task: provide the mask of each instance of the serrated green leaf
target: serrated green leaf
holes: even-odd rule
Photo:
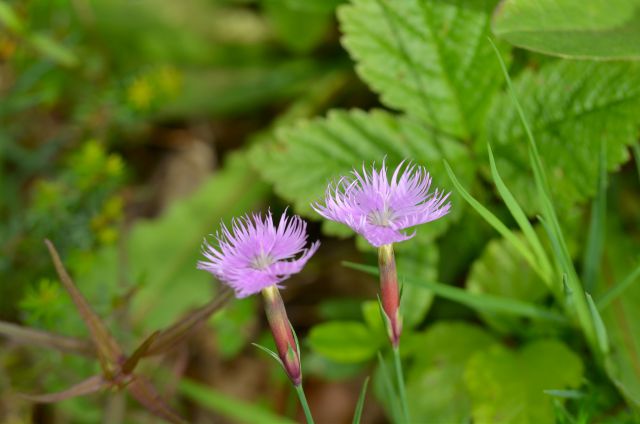
[[[343,43],[356,62],[356,69],[363,80],[379,93],[384,104],[418,118],[432,127],[449,134],[466,138],[481,126],[490,101],[502,81],[490,47],[484,40],[489,35],[490,17],[495,1],[485,0],[420,1],[416,0],[395,1],[383,0],[353,0],[351,4],[339,8],[338,13],[341,29],[344,34]]]
[[[312,350],[334,361],[342,363],[356,363],[365,361],[373,358],[380,347],[384,344],[385,340],[384,333],[382,335],[366,327],[363,323],[354,321],[332,321],[314,326],[307,337],[307,341]]]
[[[473,402],[473,421],[479,423],[550,424],[555,422],[552,398],[544,393],[544,390],[558,390],[576,388],[581,385],[584,370],[581,358],[560,341],[550,339],[534,341],[515,353],[500,345],[495,345],[487,350],[476,353],[469,361],[465,370],[464,379]]]
[[[297,212],[316,218],[320,218],[310,207],[311,202],[322,200],[328,183],[344,175],[349,175],[353,168],[360,169],[363,164],[380,163],[386,155],[388,167],[393,167],[405,158],[427,167],[433,178],[433,186],[448,189],[452,188],[444,172],[443,158],[454,167],[463,181],[470,181],[474,172],[474,165],[465,146],[451,138],[434,133],[415,120],[408,117],[397,117],[381,110],[366,112],[358,110],[344,111],[336,110],[328,113],[327,117],[301,121],[297,125],[278,128],[274,142],[256,144],[250,153],[252,162],[265,178],[274,184],[276,192],[287,200],[293,202]],[[419,233],[427,233],[432,237],[443,232],[449,224],[450,218],[435,221],[418,229]],[[452,201],[453,205],[451,216],[458,216],[462,205],[457,194],[453,193]]]
[[[581,0],[504,0],[494,14],[493,29],[496,35],[518,46],[540,52],[564,57],[606,60],[627,59],[640,60],[640,3],[636,0],[589,0],[588,4]]]
[[[503,239],[489,241],[482,255],[473,263],[466,282],[466,288],[472,293],[485,293],[532,303],[538,303],[548,292],[547,288],[542,280],[528,265],[517,252],[512,249],[508,241]],[[494,328],[507,333],[518,332],[524,328],[522,319],[515,317],[493,312],[479,312],[486,322]],[[523,238],[519,233],[519,238]]]
[[[514,90],[530,123],[551,189],[552,198],[560,212],[566,211],[570,206],[595,194],[598,180],[598,163],[594,158],[594,152],[598,152],[602,141],[606,147],[607,169],[611,171],[616,169],[629,158],[627,147],[636,141],[639,125],[637,117],[640,113],[640,65],[633,63],[604,63],[565,61],[552,61],[536,72],[527,68],[513,81]],[[529,214],[540,211],[536,189],[531,183],[531,173],[525,165],[528,161],[528,146],[526,133],[509,93],[505,93],[493,106],[488,118],[487,137],[494,149],[497,167],[518,201]]]
[[[471,411],[471,401],[462,378],[467,361],[476,352],[487,348],[497,341],[480,327],[461,322],[453,322],[441,321],[431,326],[425,332],[416,334],[403,344],[404,351],[412,353],[414,361],[407,375],[407,387],[409,407],[413,419],[417,422],[450,423],[461,423],[470,421]]]

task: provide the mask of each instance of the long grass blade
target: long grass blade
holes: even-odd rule
[[[50,403],[59,402],[64,400],[97,392],[101,389],[106,388],[110,383],[104,379],[102,375],[98,375],[89,378],[65,390],[59,392],[39,395],[19,394],[19,396],[28,400],[39,403]]]
[[[364,382],[358,399],[354,413],[354,418],[353,416],[352,424],[359,424],[361,419],[363,409],[366,397],[369,380],[369,377],[367,377]]]
[[[96,354],[95,347],[88,341],[30,328],[3,321],[0,321],[0,334],[10,338],[13,342],[33,346],[39,346],[56,349],[62,352],[82,355],[95,358]]]
[[[384,392],[389,405],[391,417],[393,422],[398,423],[402,421],[398,418],[402,416],[401,411],[399,407],[399,400],[397,395],[394,389],[394,385],[391,376],[382,356],[380,352],[378,352],[379,369],[380,369]]]
[[[107,374],[111,373],[111,367],[116,364],[122,355],[122,350],[100,318],[95,313],[91,308],[89,304],[74,283],[65,268],[56,249],[51,241],[45,239],[45,243],[48,249],[57,272],[63,285],[71,297],[83,320],[88,328],[97,351],[103,371]]]
[[[136,375],[133,380],[127,385],[128,392],[143,406],[150,412],[156,416],[174,424],[187,424],[187,422],[178,415],[160,395],[152,384],[147,380]]]
[[[556,254],[557,263],[561,265],[562,271],[567,273],[569,286],[574,293],[575,306],[583,332],[591,347],[596,349],[597,345],[595,326],[582,285],[579,279],[568,250],[555,208],[551,199],[551,192],[548,180],[542,164],[542,160],[538,150],[535,138],[516,94],[505,64],[494,42],[489,37],[489,41],[495,52],[507,84],[510,94],[528,138],[529,144],[529,157],[534,176],[543,217],[548,220],[547,228],[548,232],[555,240],[557,245]]]
[[[557,323],[566,324],[566,318],[560,314],[537,306],[526,302],[488,294],[472,293],[464,289],[439,282],[413,281],[403,276],[399,275],[399,279],[403,280],[405,284],[414,285],[431,291],[436,295],[469,307],[475,310],[507,314],[524,317],[540,319]],[[342,262],[345,266],[368,273],[372,275],[378,275],[378,269],[377,267],[349,262]]]
[[[610,348],[609,339],[605,324],[599,312],[597,307],[590,294],[586,293],[587,300],[589,305],[590,311],[593,317],[593,320],[595,325],[596,335],[600,352],[605,356],[609,355]]]
[[[602,295],[600,299],[597,302],[598,310],[603,311],[617,298],[621,295],[635,282],[640,278],[640,262],[637,267],[619,283],[615,285]]]
[[[488,145],[488,152],[493,180],[499,193],[503,199],[507,207],[518,224],[528,242],[536,256],[540,271],[539,275],[552,290],[554,292],[558,293],[558,289],[557,285],[552,285],[552,270],[550,262],[539,238],[525,213],[522,209],[517,201],[502,179],[497,168],[492,150],[490,145]]]
[[[596,196],[592,203],[589,230],[587,240],[587,245],[583,259],[582,270],[582,278],[586,292],[594,292],[599,275],[606,233],[606,211],[607,203],[606,192],[607,186],[606,155],[605,143],[601,141],[599,160],[599,172],[597,192]]]
[[[179,384],[179,390],[182,395],[196,402],[200,405],[210,410],[220,414],[236,422],[243,423],[278,424],[295,424],[295,422],[283,417],[279,417],[268,410],[255,404],[246,403],[220,393],[204,385],[188,379],[183,379]]]
[[[447,161],[444,160],[445,168],[456,189],[469,204],[499,233],[513,246],[534,270],[539,274],[544,274],[540,268],[533,254],[526,244],[491,212],[473,197],[460,183]]]
[[[205,305],[189,313],[187,316],[180,319],[174,324],[160,332],[143,356],[151,356],[163,353],[173,348],[180,343],[191,334],[193,330],[203,323],[213,314],[225,306],[232,296],[232,290],[225,286],[223,287],[215,298]]]
[[[640,178],[640,141],[637,141],[632,147],[634,158],[636,164],[636,168],[638,175],[639,180]]]

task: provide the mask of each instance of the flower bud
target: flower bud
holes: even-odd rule
[[[402,328],[402,324],[399,310],[400,300],[399,290],[394,252],[392,244],[386,244],[379,247],[378,253],[381,295],[381,301],[386,320],[387,328],[390,340],[394,348],[398,346]]]
[[[278,354],[286,372],[294,386],[299,386],[302,381],[300,358],[292,327],[289,320],[281,297],[279,291],[275,285],[270,286],[262,289],[266,314],[275,342]]]

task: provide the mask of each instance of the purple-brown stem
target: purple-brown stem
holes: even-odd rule
[[[392,244],[387,244],[379,247],[378,255],[382,306],[387,319],[387,327],[390,340],[394,348],[398,347],[402,328],[402,324],[399,310],[400,298],[395,259],[394,252]]]
[[[278,289],[274,286],[270,286],[262,290],[264,301],[266,315],[272,332],[279,356],[284,366],[286,372],[294,386],[299,386],[302,381],[300,359],[292,328],[289,320],[281,297]]]

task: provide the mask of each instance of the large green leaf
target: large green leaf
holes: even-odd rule
[[[473,264],[466,283],[467,289],[473,293],[486,293],[511,298],[528,302],[535,303],[545,296],[548,292],[547,288],[539,276],[535,273],[518,252],[513,249],[506,239],[497,239],[488,243],[483,253]],[[493,327],[504,332],[512,332],[524,329],[522,318],[487,312],[479,312],[484,320]],[[522,235],[517,235],[522,239]]]
[[[581,0],[504,0],[495,12],[493,23],[493,29],[496,35],[518,46],[544,53],[568,57],[599,59],[640,59],[640,0],[589,0],[587,4]]]
[[[105,248],[99,254],[94,264],[77,277],[79,287],[100,287],[120,281],[140,287],[133,293],[131,309],[132,320],[137,329],[146,332],[169,325],[181,314],[191,308],[203,305],[215,294],[211,275],[195,268],[200,255],[201,243],[207,235],[215,232],[221,221],[251,211],[264,197],[268,191],[266,185],[260,182],[250,169],[244,156],[237,155],[230,158],[223,168],[215,174],[192,195],[175,203],[157,219],[139,221],[134,225],[126,242],[127,264],[122,263],[114,248]]]
[[[330,321],[332,322],[322,323],[313,327],[310,332],[307,341],[312,350],[329,359],[341,363],[356,363],[365,361],[374,357],[382,345],[386,343],[386,338],[384,334],[371,328],[360,322],[356,321]]]
[[[473,422],[480,424],[489,423],[539,424],[556,423],[551,395],[544,394],[544,390],[559,390],[578,387],[582,384],[583,366],[581,358],[561,342],[553,339],[534,341],[515,352],[497,344],[487,350],[476,353],[469,361],[466,368],[464,378],[473,402]]]
[[[456,423],[469,422],[471,415],[471,400],[464,383],[463,374],[467,362],[474,353],[485,349],[496,342],[494,338],[479,327],[462,322],[448,322],[444,321],[433,325],[426,332],[413,335],[402,347],[413,356],[414,362],[407,375],[407,388],[409,407],[413,418],[421,422],[446,423]]]
[[[379,93],[384,104],[418,118],[432,127],[452,135],[466,138],[481,126],[491,98],[502,81],[497,61],[488,42],[491,12],[496,2],[492,0],[452,0],[448,1],[420,0],[391,1],[387,0],[353,0],[351,5],[339,7],[338,14],[344,36],[343,43],[357,63],[356,69],[363,80]]]
[[[262,173],[263,177],[274,184],[276,192],[285,199],[294,203],[297,212],[313,217],[320,218],[310,207],[310,203],[323,199],[327,184],[343,175],[347,175],[355,168],[360,170],[364,162],[368,167],[375,161],[378,166],[386,155],[388,165],[392,167],[406,158],[426,166],[432,175],[434,187],[452,189],[444,170],[443,159],[447,160],[467,183],[472,178],[474,171],[468,150],[465,146],[451,138],[434,133],[415,120],[408,117],[397,117],[381,110],[365,112],[359,110],[345,111],[330,111],[327,117],[301,121],[295,125],[278,128],[273,141],[257,143],[250,153],[253,165]],[[435,236],[447,228],[450,218],[438,220],[418,230]],[[463,203],[454,192],[452,198],[452,216],[458,216]]]
[[[608,169],[613,170],[628,159],[627,147],[637,139],[640,113],[640,65],[633,63],[609,63],[562,61],[554,61],[541,68],[538,72],[526,69],[514,82],[514,88],[532,128],[552,190],[554,200],[561,211],[566,211],[568,206],[595,194],[598,176],[597,154],[601,142],[605,143]],[[528,145],[525,132],[511,98],[506,92],[493,106],[488,118],[487,137],[493,148],[501,175],[516,197],[529,213],[538,210],[537,197],[528,164]],[[481,149],[486,144],[482,140]]]

